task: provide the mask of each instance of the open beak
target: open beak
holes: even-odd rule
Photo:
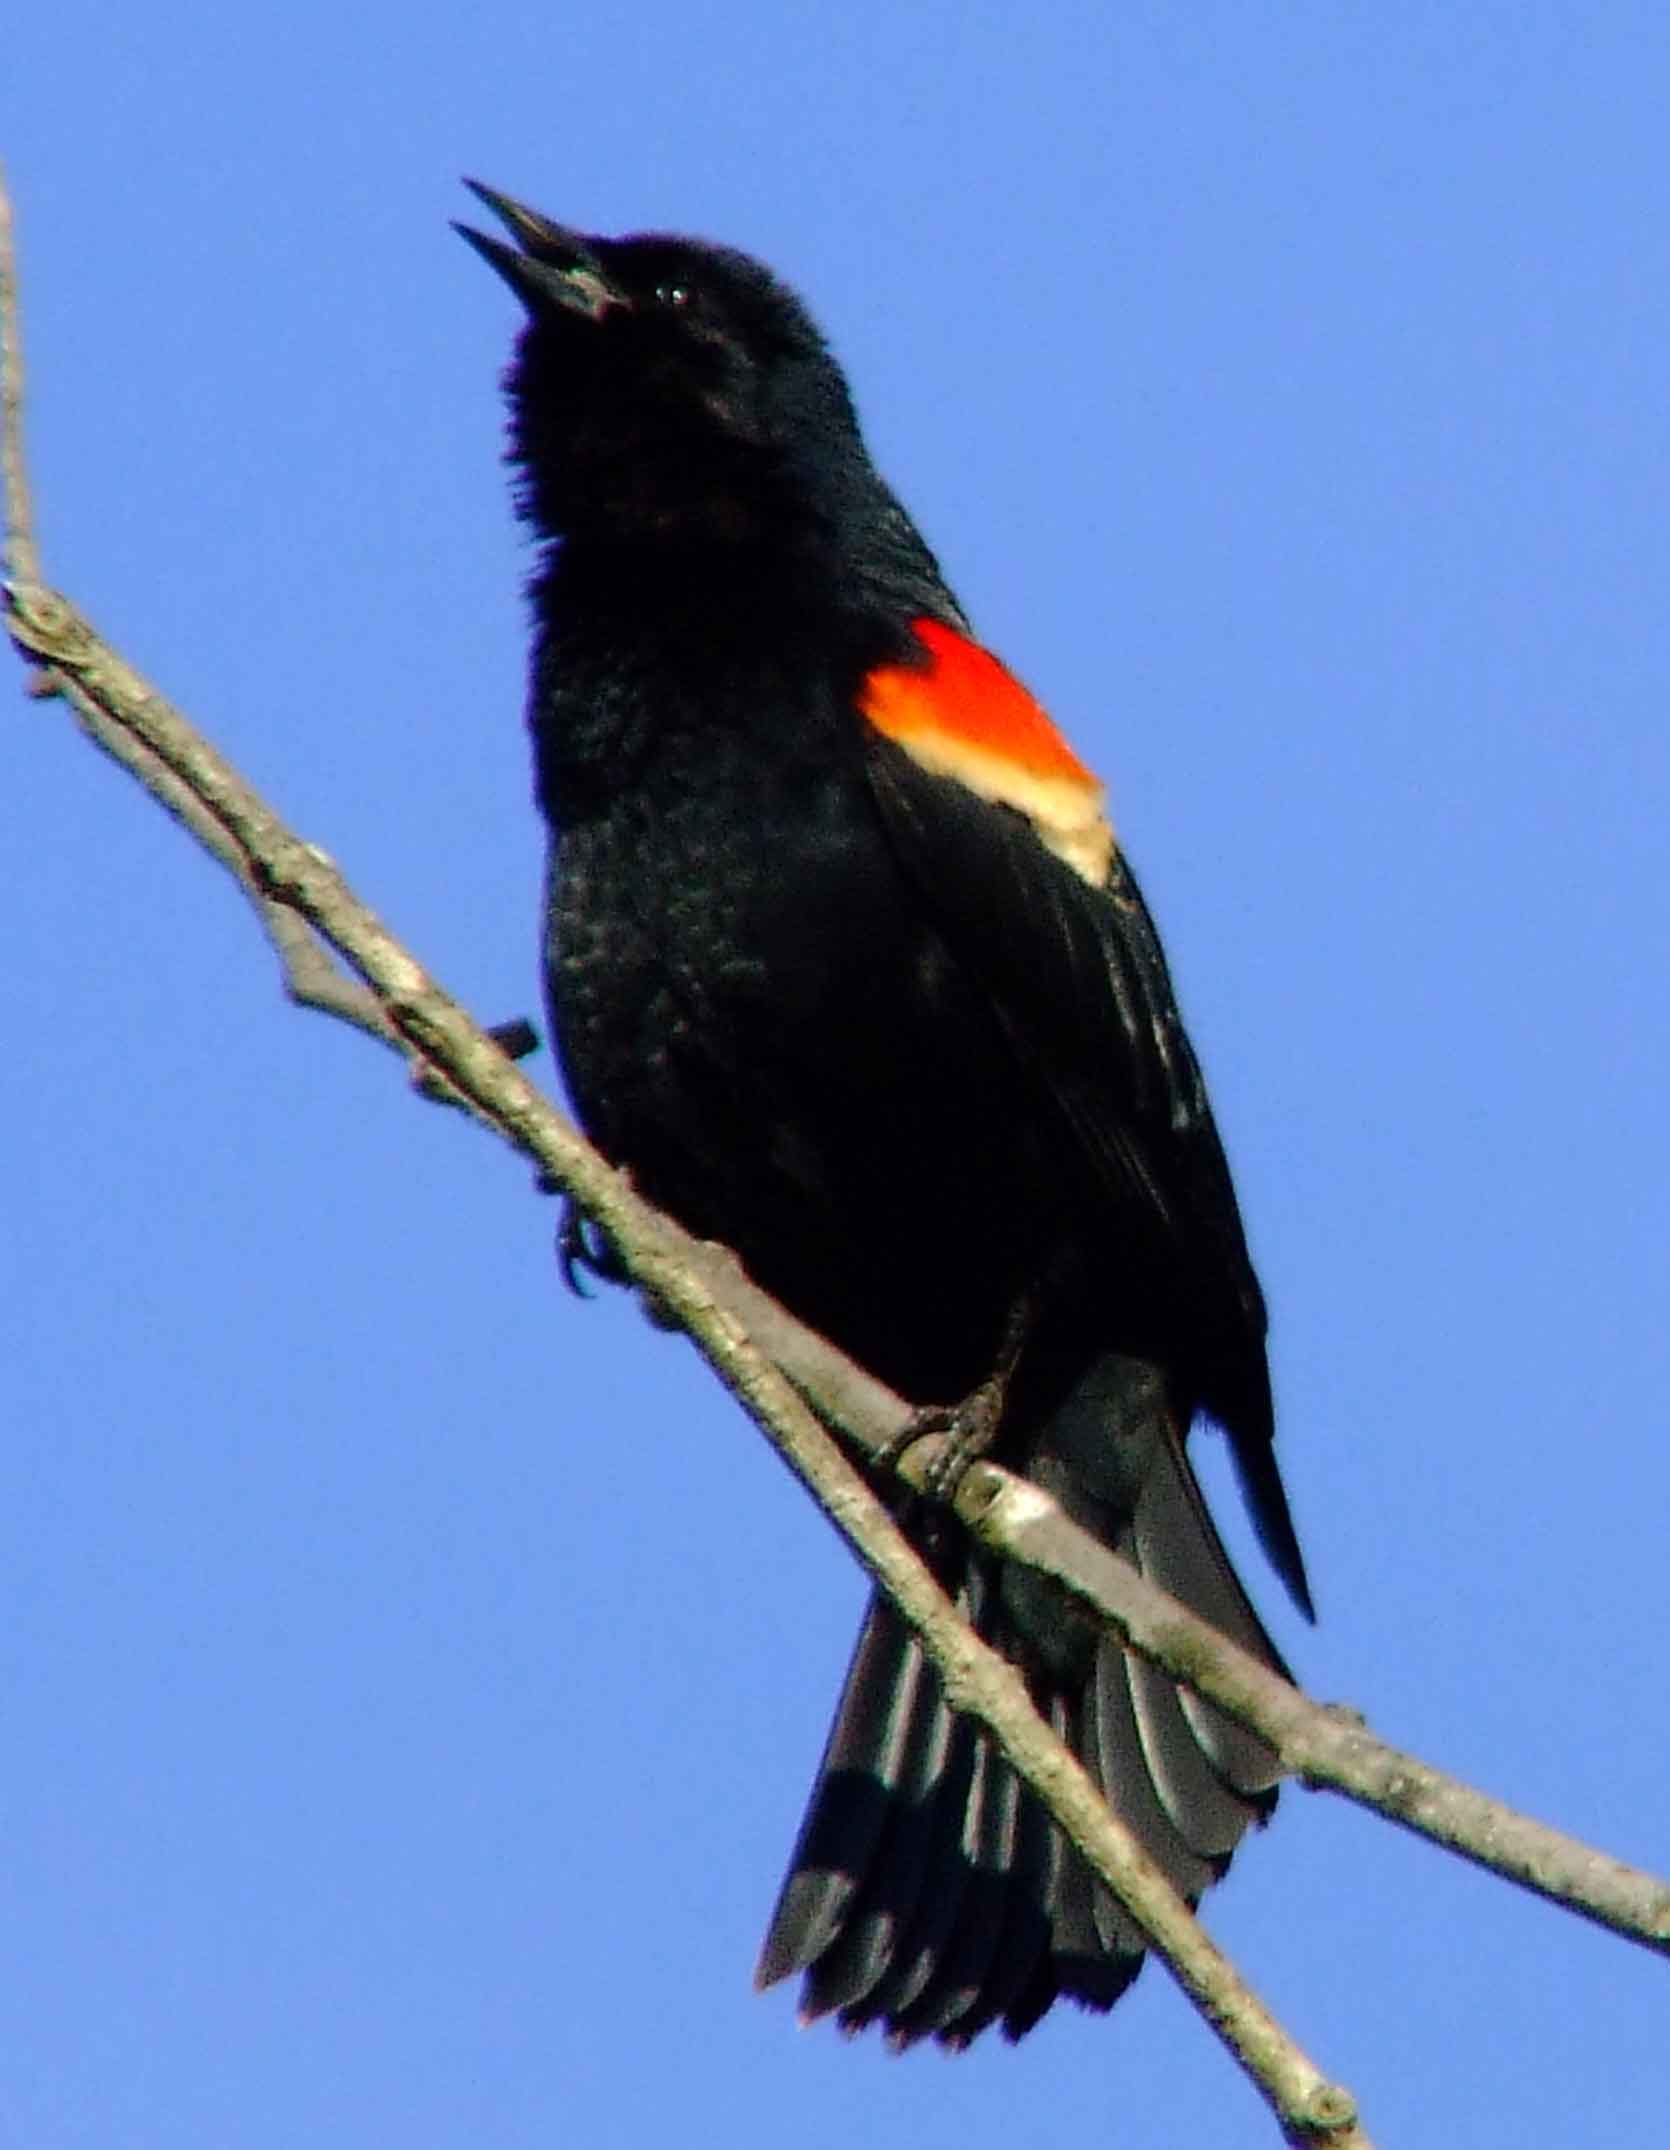
[[[501,223],[517,245],[511,246],[457,221],[453,227],[503,279],[533,315],[557,310],[599,320],[614,307],[630,307],[630,299],[610,278],[584,235],[555,223],[522,204],[474,180],[464,182]]]

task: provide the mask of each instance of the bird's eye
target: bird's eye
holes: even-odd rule
[[[690,304],[693,294],[687,285],[674,281],[660,283],[655,289],[654,297],[657,304],[673,309],[684,308]]]

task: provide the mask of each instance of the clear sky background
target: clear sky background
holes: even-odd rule
[[[1670,788],[1670,14],[1659,4],[925,5],[234,6],[62,0],[9,14],[0,128],[22,228],[36,482],[49,572],[198,721],[485,1020],[536,1011],[537,833],[521,728],[524,552],[496,462],[513,300],[446,230],[465,170],[592,228],[680,227],[757,250],[807,294],[851,372],[874,446],[980,626],[1101,771],[1168,941],[1272,1302],[1282,1450],[1324,1618],[1312,1634],[1261,1592],[1308,1683],[1420,1753],[1623,1855],[1670,1872],[1667,811]],[[905,2058],[794,2025],[792,1996],[748,1984],[862,1599],[850,1561],[682,1343],[558,1288],[547,1205],[507,1152],[408,1094],[392,1059],[280,1001],[267,952],[232,887],[51,708],[5,692],[0,1286],[0,2150],[466,2150],[723,2142],[729,2150],[1272,2143],[1270,2123],[1160,1970],[1104,2021],[1061,2010],[1023,2047]],[[1647,2140],[1670,2099],[1667,1969],[1332,1800],[1295,1791],[1210,1905],[1211,1927],[1326,2068],[1354,2087],[1385,2146]]]

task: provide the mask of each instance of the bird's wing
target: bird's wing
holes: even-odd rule
[[[859,691],[870,783],[891,842],[959,961],[981,978],[1014,1044],[1066,1126],[1109,1211],[1111,1235],[1165,1272],[1228,1376],[1227,1393],[1205,1399],[1229,1429],[1259,1531],[1279,1571],[1305,1603],[1302,1564],[1272,1454],[1263,1300],[1247,1251],[1231,1178],[1153,923],[1106,819],[1102,791],[1025,688],[985,651],[942,622],[916,623],[922,660],[872,670]]]

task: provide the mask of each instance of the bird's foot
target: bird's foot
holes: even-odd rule
[[[956,1405],[923,1407],[913,1412],[903,1429],[881,1452],[879,1460],[889,1468],[895,1468],[907,1450],[921,1439],[940,1436],[941,1443],[922,1476],[922,1490],[936,1500],[949,1500],[972,1464],[987,1454],[994,1444],[1001,1426],[1007,1383],[993,1375]]]
[[[896,1468],[906,1451],[917,1441],[930,1436],[942,1436],[942,1443],[923,1474],[922,1487],[933,1499],[950,1500],[971,1466],[991,1452],[1001,1430],[1011,1383],[1034,1320],[1035,1306],[1030,1291],[1017,1300],[1007,1319],[996,1365],[990,1375],[956,1405],[926,1406],[914,1411],[902,1430],[880,1451],[878,1459],[888,1468]]]

